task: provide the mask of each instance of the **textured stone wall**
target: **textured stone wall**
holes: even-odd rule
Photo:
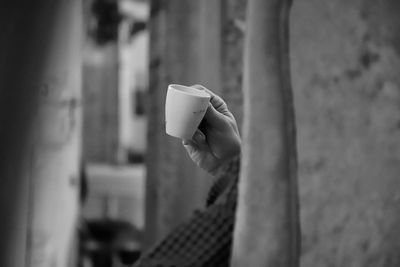
[[[292,10],[291,23],[291,43],[292,77],[297,119],[302,236],[302,267],[334,267],[373,267],[400,266],[400,183],[400,64],[400,2],[396,0],[295,0]],[[245,28],[245,0],[223,0],[222,5],[221,46],[221,93],[240,123],[242,119],[242,98],[241,94],[243,35]],[[151,66],[155,68],[164,62],[153,59]],[[203,78],[198,82],[209,84]]]
[[[292,75],[297,116],[302,229],[303,233],[303,245],[302,266],[358,266],[363,267],[400,266],[400,178],[400,2],[395,0],[374,1],[370,0],[296,0],[293,5],[291,27]]]

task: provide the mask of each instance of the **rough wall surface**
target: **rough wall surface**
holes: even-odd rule
[[[303,242],[302,266],[341,266],[373,267],[388,266],[400,266],[400,179],[400,2],[393,0],[376,1],[366,0],[296,0],[292,9],[291,28],[292,74],[297,117],[299,158],[299,169]]]

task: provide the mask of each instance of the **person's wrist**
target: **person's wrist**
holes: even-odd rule
[[[219,165],[218,165],[214,168],[208,171],[208,173],[214,177],[220,176],[218,175],[222,172],[221,170],[224,164],[222,163]]]
[[[237,153],[231,155],[222,160],[220,160],[219,164],[215,164],[217,165],[212,169],[208,171],[212,176],[217,177],[225,173],[226,169],[226,166],[229,165],[232,160],[238,157],[240,157],[240,148],[237,152]]]

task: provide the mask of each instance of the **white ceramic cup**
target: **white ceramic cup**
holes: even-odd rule
[[[175,84],[170,84],[168,87],[165,106],[165,111],[166,133],[172,136],[183,139],[191,139],[204,116],[210,100],[210,95],[204,90],[198,89],[191,87]]]

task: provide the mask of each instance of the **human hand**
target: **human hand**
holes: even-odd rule
[[[191,86],[200,90],[204,90],[211,95],[210,103],[200,126],[196,131],[191,140],[183,140],[182,142],[191,159],[200,167],[213,175],[215,175],[222,164],[226,161],[240,153],[241,141],[236,121],[223,99],[208,89],[200,85]]]

